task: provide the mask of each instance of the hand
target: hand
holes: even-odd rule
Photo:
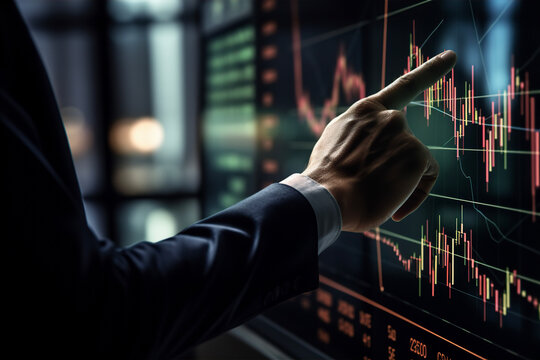
[[[439,166],[427,148],[414,136],[408,127],[406,119],[401,109],[414,99],[417,95],[430,86],[451,70],[456,61],[456,54],[452,51],[445,51],[411,72],[400,77],[391,84],[377,93],[355,103],[346,111],[328,124],[312,151],[307,168],[303,173],[327,188],[336,199],[341,210],[344,231],[361,232],[380,225],[391,216],[395,221],[399,221],[415,210],[426,199],[438,176]]]

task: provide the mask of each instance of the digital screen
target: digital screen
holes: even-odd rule
[[[537,102],[540,86],[540,45],[537,2],[488,0],[424,1],[341,1],[258,0],[255,7],[256,88],[256,150],[251,177],[259,189],[305,168],[312,148],[327,123],[359,99],[373,93],[447,48],[455,51],[459,58],[454,70],[423,93],[404,109],[410,129],[429,149],[440,165],[440,175],[429,197],[418,210],[399,223],[389,221],[363,234],[344,233],[320,258],[320,290],[300,296],[265,313],[264,318],[272,324],[273,342],[292,349],[291,338],[321,358],[388,359],[538,359],[540,355],[540,168],[539,132]],[[263,336],[268,329],[257,327]]]
[[[257,189],[255,176],[257,147],[256,94],[256,64],[255,30],[253,24],[246,23],[224,33],[220,32],[208,40],[204,47],[205,53],[204,96],[203,125],[205,184],[205,214],[210,215],[236,203],[248,196]],[[212,15],[218,19],[223,18],[218,14]],[[215,26],[221,26],[217,21]]]

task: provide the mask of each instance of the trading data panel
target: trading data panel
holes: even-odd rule
[[[537,99],[540,92],[540,48],[537,3],[532,1],[436,1],[337,1],[257,1],[256,45],[257,49],[257,181],[259,188],[305,169],[310,151],[328,122],[354,102],[378,90],[446,49],[453,49],[459,57],[455,68],[404,108],[410,129],[429,149],[440,165],[440,177],[428,198],[418,210],[399,223],[390,221],[362,234],[346,233],[320,257],[320,290],[299,297],[268,312],[265,317],[320,353],[320,357],[371,359],[538,359],[540,352],[540,212],[538,197],[540,189],[540,128],[538,123]]]

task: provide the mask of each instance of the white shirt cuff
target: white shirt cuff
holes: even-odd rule
[[[338,237],[341,231],[342,225],[342,221],[340,209],[338,203],[332,195],[326,188],[307,176],[297,173],[295,173],[279,183],[293,187],[303,195],[308,201],[312,207],[316,216],[318,235],[318,252],[319,254],[332,244]]]

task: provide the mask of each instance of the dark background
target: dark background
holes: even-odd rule
[[[19,6],[29,24],[52,81],[67,132],[89,220],[95,232],[125,247],[140,241],[157,241],[172,235],[197,220],[233,204],[270,183],[302,170],[317,136],[298,112],[295,91],[292,8],[297,3],[301,48],[302,84],[317,117],[332,92],[338,54],[345,56],[349,75],[361,75],[367,95],[381,88],[384,1],[378,1],[192,0],[17,0]],[[523,287],[534,299],[540,297],[540,227],[530,214],[471,204],[467,200],[531,211],[532,203],[530,141],[525,138],[524,115],[520,114],[520,96],[513,100],[513,131],[508,143],[507,168],[503,169],[503,153],[498,153],[486,192],[480,127],[468,124],[463,148],[469,149],[457,161],[454,147],[451,117],[433,109],[428,126],[420,98],[406,109],[411,129],[431,150],[441,166],[441,174],[433,192],[455,200],[430,197],[418,211],[401,223],[388,222],[381,227],[381,236],[397,245],[404,258],[419,257],[420,237],[427,220],[431,242],[440,217],[448,235],[456,231],[456,221],[473,234],[474,258],[486,265],[479,268],[501,290],[506,284],[506,268],[522,276]],[[466,267],[457,266],[451,300],[442,277],[433,297],[425,270],[420,282],[414,271],[405,271],[389,245],[381,245],[381,265],[384,291],[380,291],[376,241],[363,235],[343,234],[341,239],[321,256],[320,274],[386,308],[463,347],[488,358],[535,358],[539,352],[540,328],[538,308],[513,292],[511,305],[502,325],[489,300],[484,323],[482,299],[474,282],[468,282]],[[514,66],[522,81],[529,72],[531,96],[536,98],[539,81],[538,5],[531,1],[388,1],[385,85],[404,72],[414,27],[416,43],[427,57],[449,48],[459,53],[455,74],[458,97],[462,97],[474,64],[476,106],[486,114],[510,81],[510,68]],[[321,303],[319,293],[307,294],[274,309],[238,332],[218,338],[190,352],[186,357],[262,357],[423,358],[409,349],[411,337],[428,347],[427,358],[467,358],[470,354],[400,318],[323,283],[320,288],[333,294],[330,306]],[[358,99],[358,93],[348,97],[340,84],[336,114]],[[372,329],[360,323],[360,312],[373,315]],[[343,301],[354,307],[354,319],[342,315]],[[389,327],[397,331],[397,341],[389,340]],[[324,311],[331,315],[329,323],[322,320]],[[275,55],[263,55],[271,47]]]

